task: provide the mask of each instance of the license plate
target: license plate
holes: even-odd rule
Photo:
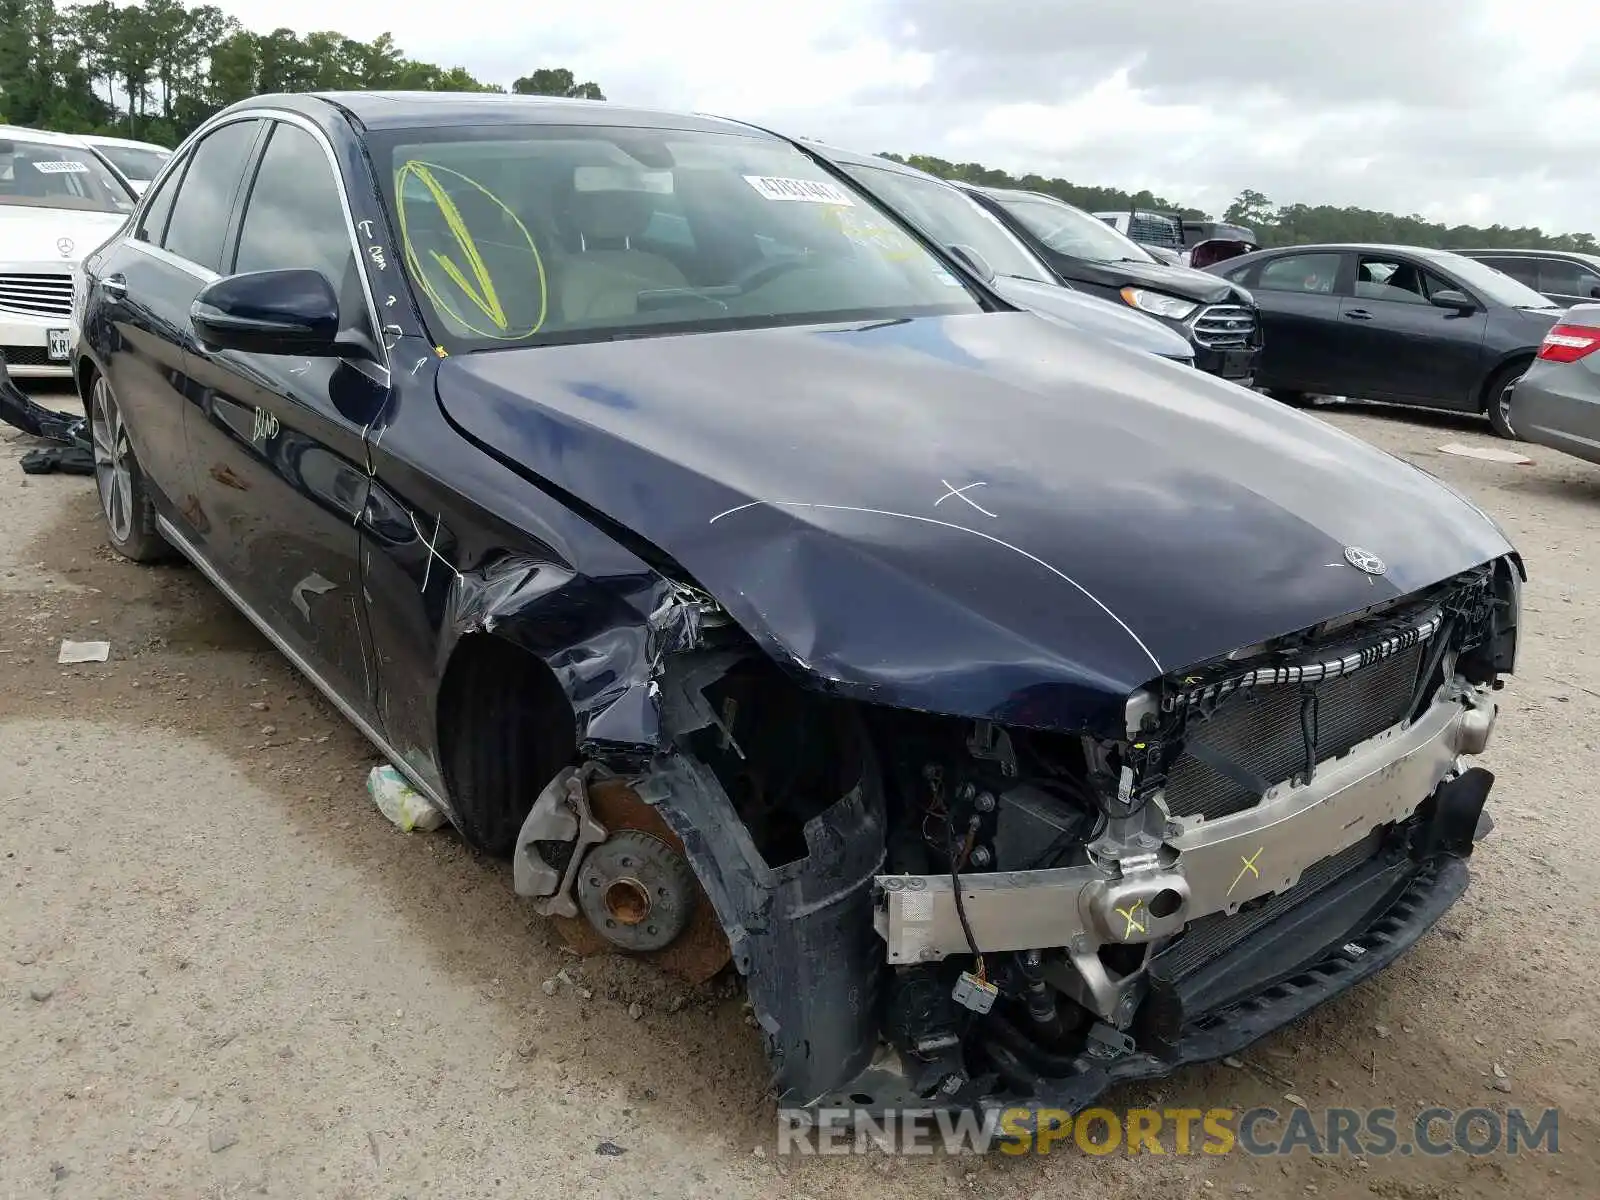
[[[1252,352],[1247,350],[1224,351],[1221,373],[1223,377],[1231,379],[1244,378],[1251,375]]]
[[[47,334],[47,355],[49,360],[55,362],[66,362],[70,356],[70,329],[48,329]]]

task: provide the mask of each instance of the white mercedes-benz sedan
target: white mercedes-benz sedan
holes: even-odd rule
[[[78,137],[0,125],[0,347],[11,375],[18,378],[69,377],[73,316],[74,277],[84,256],[117,232],[133,209],[137,199],[124,180]]]

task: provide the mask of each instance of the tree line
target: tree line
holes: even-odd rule
[[[0,121],[70,133],[102,133],[174,145],[216,111],[239,100],[263,93],[351,89],[385,89],[505,92],[506,86],[477,79],[463,67],[442,67],[406,57],[387,32],[366,43],[331,31],[300,35],[284,27],[259,35],[211,4],[188,6],[178,0],[152,0],[120,7],[108,0],[59,7],[50,0],[0,0]],[[576,81],[568,68],[541,68],[511,82],[510,92],[606,99],[597,83]]]
[[[1600,253],[1596,237],[1588,232],[1549,234],[1536,227],[1449,225],[1414,215],[1408,216],[1351,206],[1293,204],[1275,205],[1259,191],[1244,189],[1219,219],[1255,229],[1264,247],[1322,242],[1367,242],[1424,246],[1445,249],[1482,247],[1571,250]],[[1091,212],[1151,209],[1178,212],[1191,219],[1212,219],[1212,214],[1153,194],[1148,190],[1130,192],[1115,188],[1087,186],[1030,173],[1019,177],[975,163],[955,163],[933,156],[884,153],[888,157],[938,176],[984,186],[1017,188],[1046,193]]]
[[[51,0],[0,0],[0,122],[74,133],[105,133],[174,145],[220,108],[257,94],[314,90],[371,89],[487,91],[606,99],[596,82],[579,82],[567,68],[539,68],[505,86],[477,79],[462,66],[444,67],[407,57],[386,32],[367,42],[326,31],[300,35],[286,28],[255,34],[212,4],[186,5],[180,0],[152,0],[120,6],[108,0],[59,7]],[[1368,241],[1442,247],[1492,246],[1600,251],[1589,233],[1550,234],[1533,227],[1451,225],[1352,206],[1274,204],[1258,191],[1246,189],[1221,216],[1256,229],[1265,246],[1325,241]],[[1087,186],[1030,173],[1020,177],[975,163],[953,163],[930,155],[885,155],[938,175],[978,184],[1039,190],[1091,211],[1155,208],[1206,219],[1210,213],[1143,191]]]

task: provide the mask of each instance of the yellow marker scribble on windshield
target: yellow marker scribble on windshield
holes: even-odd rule
[[[476,180],[456,170],[420,160],[407,160],[396,173],[396,196],[402,248],[406,263],[420,288],[441,311],[478,336],[503,341],[520,340],[541,329],[548,312],[548,287],[543,261],[530,231],[506,204]],[[527,328],[513,327],[503,305],[492,274],[461,211],[439,177],[448,176],[473,188],[506,215],[525,241],[537,270],[540,302],[538,318]],[[405,183],[412,178],[426,190],[446,228],[436,239],[447,243],[443,250],[425,245],[429,265],[437,268],[493,328],[484,328],[455,309],[436,284],[411,234]]]
[[[912,261],[921,257],[917,245],[899,229],[875,215],[858,208],[845,208],[841,206],[829,206],[821,215],[823,221],[854,243],[876,250],[885,261],[894,262]]]

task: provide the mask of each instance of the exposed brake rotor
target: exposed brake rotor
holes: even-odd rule
[[[589,810],[610,836],[585,854],[573,884],[582,917],[550,917],[557,931],[571,949],[583,956],[622,951],[687,982],[698,984],[709,980],[730,960],[731,948],[708,899],[689,865],[683,844],[656,810],[641,799],[627,783],[618,779],[593,780],[588,789]]]

